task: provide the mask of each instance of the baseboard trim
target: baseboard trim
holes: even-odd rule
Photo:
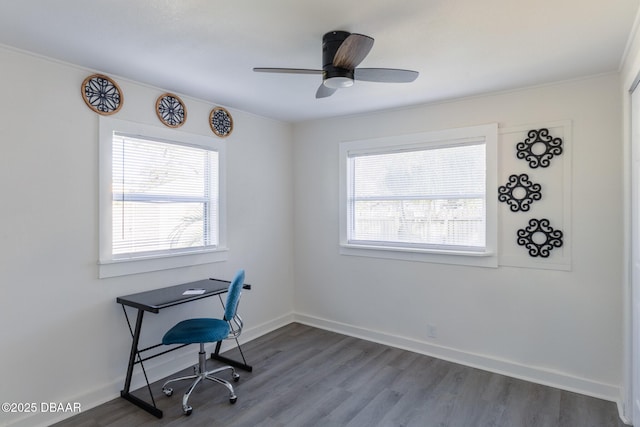
[[[614,402],[620,407],[620,390],[618,386],[602,383],[560,372],[538,367],[526,366],[515,362],[484,355],[471,353],[410,338],[397,336],[299,313],[295,313],[294,318],[296,322],[315,327],[418,353],[507,376],[524,380]]]
[[[619,416],[622,422],[627,425],[632,426],[632,422],[631,420],[627,415],[623,401],[619,398],[616,402],[618,410]]]

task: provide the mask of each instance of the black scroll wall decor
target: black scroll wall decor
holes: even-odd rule
[[[536,168],[540,167],[545,168],[549,166],[551,159],[555,156],[561,155],[563,151],[561,138],[555,138],[549,135],[549,130],[545,128],[537,130],[530,130],[528,133],[528,138],[516,145],[517,151],[517,158],[528,160],[530,168]]]
[[[554,156],[560,156],[563,152],[563,139],[551,136],[547,128],[528,130],[526,140],[516,143],[517,158],[526,160],[532,169],[543,168],[548,168]],[[544,218],[540,219],[532,218],[524,229],[517,229],[517,244],[524,247],[528,250],[529,256],[547,258],[552,250],[563,246],[563,231],[552,228],[549,219]],[[528,212],[534,202],[542,199],[541,185],[530,180],[528,174],[510,174],[507,184],[498,187],[498,201],[508,204],[511,212]]]
[[[508,183],[503,186],[500,186],[498,190],[498,198],[500,202],[504,202],[508,204],[511,211],[514,212],[522,211],[524,212],[529,211],[531,204],[535,201],[540,200],[542,196],[541,191],[541,185],[532,182],[527,174],[514,175],[514,174],[509,177]]]
[[[529,219],[529,225],[523,229],[517,230],[517,244],[527,248],[530,256],[535,257],[541,257],[545,258],[549,256],[551,249],[562,247],[563,243],[563,235],[562,231],[551,228],[549,219],[534,219]]]

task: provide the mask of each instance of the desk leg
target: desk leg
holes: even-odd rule
[[[245,358],[239,343],[236,338],[236,344],[239,350],[242,357],[242,362],[222,356],[219,352],[221,347],[222,341],[217,341],[215,351],[211,355],[211,360],[217,360],[240,369],[250,372],[252,372],[252,366],[248,365]]]
[[[124,388],[121,392],[121,397],[140,407],[158,418],[162,418],[163,414],[155,405],[152,405],[145,401],[138,398],[130,393],[130,389],[134,366],[135,364],[135,358],[139,355],[138,348],[140,334],[144,311],[140,309],[138,311],[135,328],[132,337],[132,343],[129,360],[125,382]]]

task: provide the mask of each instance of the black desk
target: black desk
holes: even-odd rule
[[[189,302],[217,295],[222,303],[221,294],[226,293],[230,282],[216,279],[206,279],[197,281],[120,297],[116,299],[117,303],[122,304],[123,309],[132,338],[132,342],[124,388],[121,392],[122,397],[154,415],[160,419],[163,415],[161,410],[157,408],[144,367],[143,362],[183,347],[189,344],[182,345],[142,358],[141,354],[163,345],[159,344],[142,349],[138,349],[139,340],[144,312],[158,313],[162,309]],[[134,365],[140,363],[152,402],[151,404],[131,394],[130,389]],[[219,353],[222,341],[217,342],[215,352],[211,354],[211,358],[248,371],[252,370],[251,366],[247,364],[239,344],[236,340],[243,362],[241,362],[221,356]],[[138,309],[135,327],[132,329],[125,305]],[[184,295],[185,291],[190,289],[203,289],[204,293],[198,294]],[[245,283],[243,289],[251,289],[251,285]]]

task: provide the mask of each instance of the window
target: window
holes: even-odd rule
[[[496,155],[497,125],[488,125],[383,139],[345,142],[341,144],[341,253],[346,254],[489,266],[496,266],[496,194],[486,189],[496,188]]]
[[[223,146],[211,138],[106,118],[100,118],[100,276],[104,277],[170,268],[222,260],[220,253],[225,250],[224,209],[224,187],[223,183],[224,157]]]
[[[209,150],[154,140],[135,137],[115,132],[113,136],[112,153],[112,253],[115,258],[212,247],[217,246],[217,186],[218,152]]]

